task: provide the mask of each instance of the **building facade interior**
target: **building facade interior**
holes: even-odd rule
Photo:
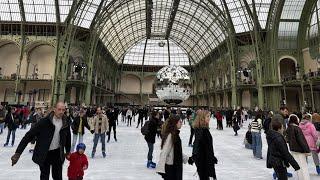
[[[26,104],[39,103],[50,105],[59,100],[72,104],[99,105],[116,104],[145,105],[165,105],[157,97],[155,90],[156,73],[165,66],[170,65],[183,66],[190,74],[192,88],[190,98],[182,103],[183,106],[203,106],[214,108],[241,106],[247,108],[277,109],[284,104],[292,111],[300,111],[301,109],[320,110],[320,38],[320,18],[319,14],[320,0],[76,0],[0,0],[0,102],[6,104]]]

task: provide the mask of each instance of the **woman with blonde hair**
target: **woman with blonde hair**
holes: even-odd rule
[[[197,170],[200,180],[209,180],[209,177],[213,177],[213,179],[216,179],[215,166],[216,163],[217,165],[217,159],[214,155],[213,145],[212,138],[211,134],[209,130],[210,115],[210,111],[202,110],[197,112],[197,116],[195,120],[193,125],[195,133],[195,139],[193,148],[193,152],[192,159],[195,163],[197,167]]]

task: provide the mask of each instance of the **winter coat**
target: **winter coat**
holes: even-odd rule
[[[70,179],[74,179],[78,177],[83,177],[84,175],[84,169],[88,168],[88,163],[87,156],[85,154],[81,154],[77,152],[75,152],[71,154],[69,158],[67,158],[70,162],[68,169],[68,170],[67,174]]]
[[[318,134],[316,130],[314,125],[310,122],[306,120],[303,120],[300,124],[299,126],[301,129],[305,138],[310,149],[310,150],[315,151],[317,151],[318,147],[317,149],[316,143],[318,139]]]
[[[16,130],[19,126],[19,120],[16,115],[17,114],[7,113],[5,120],[6,125],[8,128],[8,129],[12,131],[12,130]]]
[[[267,158],[267,168],[287,167],[289,167],[289,163],[295,170],[301,169],[300,168],[298,164],[289,152],[288,149],[286,142],[284,138],[280,133],[273,130],[270,130],[266,132],[266,137],[268,145]]]
[[[115,126],[116,125],[116,121],[118,116],[118,113],[114,111],[109,111],[108,113],[107,111],[107,116],[109,125],[111,126]]]
[[[109,121],[107,117],[107,116],[102,114],[101,116],[102,120],[101,125],[100,123],[101,129],[100,133],[99,131],[99,117],[100,119],[99,115],[95,116],[93,120],[93,127],[92,125],[91,130],[95,130],[93,131],[97,134],[101,133],[102,134],[109,131]]]
[[[55,127],[53,123],[52,122],[54,114],[52,111],[49,115],[42,119],[31,128],[25,135],[18,146],[16,150],[16,153],[22,154],[22,153],[30,141],[31,142],[35,137],[36,139],[36,143],[33,154],[32,160],[37,164],[41,166],[44,162],[48,153],[50,145],[54,135]],[[62,121],[62,127],[59,133],[60,137],[60,157],[62,162],[64,162],[65,158],[65,153],[69,153],[71,148],[71,138],[70,127],[65,116],[63,116]]]
[[[212,137],[208,128],[195,128],[195,138],[193,148],[192,157],[197,167],[197,171],[200,177],[212,177],[216,178],[215,168],[215,164],[217,164],[217,159],[214,155]]]
[[[290,149],[290,151],[302,153],[310,153],[310,150],[306,140],[301,129],[297,125],[293,124],[289,124],[287,129],[286,131],[287,139]]]
[[[221,113],[219,112],[218,111],[215,115],[215,116],[218,121],[222,121],[223,117]]]
[[[149,130],[147,135],[145,135],[145,139],[148,143],[152,143],[153,145],[155,142],[155,138],[157,133],[157,129],[158,123],[157,125],[158,119],[152,118],[149,123],[148,126],[148,130]]]
[[[156,168],[156,172],[165,174],[165,165],[174,165],[174,146],[172,136],[173,135],[169,134],[164,144],[160,154],[159,161]],[[182,153],[182,157],[183,163],[187,163],[188,161],[188,156],[187,156],[183,154]]]
[[[1,110],[0,111],[0,124],[5,122],[5,116],[6,118],[5,114],[5,110],[3,109]]]
[[[72,126],[71,126],[73,134],[78,134],[78,131],[80,123],[80,116],[77,116],[72,123]],[[85,134],[84,129],[85,126],[89,131],[91,129],[89,125],[86,117],[82,117],[82,129],[81,131],[83,136]]]
[[[128,109],[126,113],[126,117],[130,116],[131,118],[133,115],[133,113],[131,109]]]

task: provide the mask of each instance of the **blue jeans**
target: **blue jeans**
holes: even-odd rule
[[[83,143],[83,135],[78,133],[79,134],[73,134],[72,144],[71,148],[71,152],[73,152],[77,142],[78,136],[79,138],[79,143]]]
[[[256,132],[252,132],[252,145],[253,153],[254,157],[261,158],[262,158],[262,144],[261,133]]]
[[[147,142],[148,146],[149,149],[147,159],[148,157],[148,161],[152,161],[153,157],[154,144],[152,143],[148,143]]]
[[[100,137],[100,139],[102,144],[102,152],[105,152],[105,133],[95,133],[94,136],[94,144],[92,152],[94,153],[96,152],[96,148]]]
[[[4,127],[5,123],[0,123],[0,134],[4,133],[3,132]]]
[[[4,144],[8,144],[10,139],[11,133],[12,135],[12,139],[11,143],[13,146],[15,139],[15,135],[16,129],[10,130],[8,128],[8,133],[6,143]]]

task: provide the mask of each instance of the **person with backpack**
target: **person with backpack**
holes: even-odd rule
[[[262,154],[262,141],[261,137],[262,121],[262,114],[260,113],[258,113],[255,118],[251,123],[252,140],[252,144],[253,154],[256,159],[263,159]]]
[[[148,121],[146,121],[145,125],[142,127],[141,131],[144,136],[147,143],[148,147],[147,163],[147,168],[155,168],[157,164],[152,161],[153,157],[153,154],[155,139],[157,132],[158,123],[159,119],[159,112],[155,111],[153,111],[151,115],[151,119]]]

